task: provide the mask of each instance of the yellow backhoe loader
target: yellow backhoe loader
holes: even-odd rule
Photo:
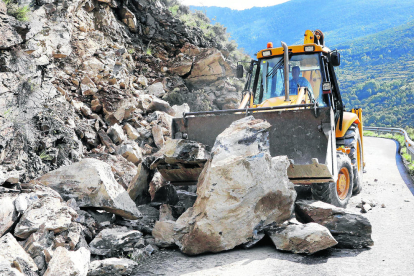
[[[282,42],[282,47],[274,48],[272,43],[268,42],[267,47],[257,53],[257,60],[252,60],[247,71],[247,80],[239,109],[185,113],[183,118],[174,119],[172,125],[172,138],[193,140],[212,147],[217,136],[234,121],[249,115],[268,121],[271,125],[269,136],[271,156],[287,155],[290,160],[287,177],[296,185],[311,185],[312,197],[345,208],[351,196],[360,192],[362,188],[362,176],[364,164],[363,154],[362,109],[353,109],[349,112],[345,112],[334,68],[340,65],[340,53],[325,46],[323,33],[319,30],[314,31],[306,30],[303,45],[288,46]],[[195,184],[204,164],[177,164],[173,166],[164,164],[157,167],[165,179],[176,185]],[[242,65],[237,65],[237,77],[243,77],[244,69]]]

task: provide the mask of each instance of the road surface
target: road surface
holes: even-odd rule
[[[166,250],[161,251],[146,260],[137,271],[135,275],[237,275],[339,275],[414,275],[414,200],[413,193],[409,190],[412,186],[399,157],[396,153],[396,142],[387,139],[364,137],[365,149],[366,171],[364,175],[364,187],[361,194],[352,198],[348,208],[354,211],[361,211],[355,206],[364,198],[371,199],[379,204],[365,215],[370,220],[373,230],[372,236],[375,245],[368,249],[329,249],[311,256],[293,254],[279,251],[275,249],[270,240],[266,240],[252,248],[247,250],[241,248],[215,254],[208,254],[192,257],[186,256],[178,251]]]

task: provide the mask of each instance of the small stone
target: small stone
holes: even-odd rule
[[[167,204],[162,204],[160,207],[159,211],[160,211],[159,221],[175,221],[175,219],[172,214],[172,208]]]
[[[121,155],[126,159],[136,165],[142,161],[142,153],[140,147],[134,142],[129,142],[123,144],[119,146],[117,150],[117,154]]]
[[[145,87],[149,86],[148,85],[148,81],[146,77],[141,75],[139,77],[138,75],[137,81],[138,83]]]
[[[183,113],[187,113],[190,112],[190,108],[188,104],[186,103],[185,103],[181,105],[173,105],[172,108],[174,110],[174,114],[173,116],[177,118],[181,118],[183,117]]]
[[[116,147],[112,142],[111,138],[102,130],[99,130],[98,133],[98,135],[101,141],[101,143],[105,145],[108,149],[109,153],[114,153],[116,151]]]
[[[361,212],[363,213],[367,213],[368,211],[372,210],[372,207],[368,204],[363,204],[361,208]]]
[[[91,110],[96,113],[100,112],[102,109],[102,105],[99,100],[100,99],[95,99],[91,101]]]
[[[92,254],[104,256],[115,256],[123,252],[127,252],[132,251],[135,244],[139,241],[142,236],[142,233],[136,230],[131,230],[125,227],[120,228],[104,229],[94,238],[89,245]]]
[[[156,253],[156,249],[153,247],[155,246],[153,246],[149,244],[150,245],[148,245],[144,248],[144,252],[149,256],[151,256],[155,251]]]
[[[134,249],[130,256],[130,258],[134,261],[138,263],[141,263],[147,256],[147,255],[144,250],[145,249]]]
[[[335,246],[338,242],[334,239],[328,229],[325,227],[316,223],[311,223],[303,224],[297,223],[295,224],[284,225],[271,230],[267,230],[266,232],[271,238],[277,249],[281,250],[290,251],[297,254],[298,253],[312,254],[319,251]]]
[[[127,134],[127,137],[132,140],[135,140],[140,136],[136,129],[131,126],[130,124],[126,123],[123,128]]]
[[[149,94],[160,98],[167,92],[164,91],[163,84],[160,82],[153,84],[148,87]]]
[[[134,261],[129,259],[123,258],[109,258],[102,260],[98,260],[91,262],[89,267],[88,276],[101,276],[105,275],[122,276],[132,275],[136,269],[138,264]]]
[[[155,239],[155,244],[160,247],[170,247],[174,245],[175,241],[174,239],[175,231],[174,232],[175,222],[173,221],[157,221],[152,232],[152,235]]]
[[[115,124],[109,128],[107,132],[108,135],[112,140],[115,144],[120,144],[127,139],[126,138],[126,137],[123,130],[121,126],[117,124]]]
[[[163,128],[159,125],[154,125],[152,128],[152,132],[154,139],[154,141],[158,148],[162,148],[164,145],[164,137],[162,129]]]
[[[88,77],[87,76],[82,79],[80,87],[81,89],[82,95],[86,96],[95,95],[98,90],[96,87],[95,83]]]

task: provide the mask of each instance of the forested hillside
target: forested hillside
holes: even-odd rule
[[[414,19],[414,0],[377,0],[373,1],[363,0],[336,0],[332,1],[316,0],[312,1],[302,0],[293,0],[282,4],[270,7],[249,9],[240,11],[227,8],[209,7],[190,7],[205,12],[208,17],[225,26],[227,30],[237,42],[248,54],[252,55],[265,46],[268,41],[273,41],[276,45],[282,40],[290,44],[302,42],[304,31],[308,29],[321,29],[327,36],[328,45],[336,45],[382,31],[408,22]]]
[[[342,64],[338,71],[339,78],[345,103],[349,107],[363,107],[365,114],[365,124],[379,126],[414,126],[414,51],[413,47],[414,39],[414,20],[406,24],[338,46],[338,50],[342,53]]]
[[[401,1],[358,1],[354,0],[340,1],[317,1],[293,0],[276,6],[263,8],[255,8],[239,11],[226,8],[208,7],[191,7],[202,11],[218,25],[223,24],[240,47],[244,47],[245,51],[252,56],[260,49],[264,48],[268,41],[272,41],[277,45],[282,40],[290,44],[297,44],[302,43],[303,34],[306,29],[320,29],[325,33],[326,43],[332,49],[337,48],[342,53],[342,63],[337,72],[344,101],[347,108],[360,107],[364,109],[364,121],[365,125],[386,126],[414,127],[414,18],[412,12],[414,8],[414,2],[405,0]]]

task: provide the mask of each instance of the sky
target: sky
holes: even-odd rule
[[[190,5],[195,6],[208,6],[227,7],[233,9],[239,10],[248,9],[254,7],[263,7],[272,6],[286,2],[291,0],[254,0],[256,1],[248,0],[179,0],[182,4],[190,6]]]

